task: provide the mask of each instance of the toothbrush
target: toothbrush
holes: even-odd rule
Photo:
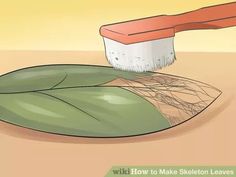
[[[211,29],[218,29],[236,26],[236,2],[212,6],[176,15],[163,15],[139,19],[123,22],[105,25],[100,28],[100,33],[103,38],[105,46],[105,53],[109,63],[118,69],[139,72],[151,71],[162,68],[171,64],[175,61],[174,39],[175,33],[188,30]]]

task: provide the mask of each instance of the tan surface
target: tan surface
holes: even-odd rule
[[[7,177],[34,177],[51,176],[63,177],[67,176],[72,177],[76,177],[80,176],[85,177],[102,177],[112,165],[216,165],[236,165],[236,159],[235,148],[236,150],[235,135],[236,131],[235,127],[236,101],[234,96],[236,92],[235,72],[236,60],[236,54],[222,53],[217,54],[203,53],[177,53],[177,60],[175,64],[161,71],[162,72],[174,74],[194,79],[208,83],[222,90],[224,92],[217,101],[206,110],[194,119],[175,128],[162,132],[135,138],[115,139],[95,139],[71,138],[32,131],[28,130],[4,123],[0,122],[0,176]],[[107,64],[102,52],[19,52],[0,52],[1,64],[0,70],[1,74],[15,69],[33,65],[59,63],[84,63]]]

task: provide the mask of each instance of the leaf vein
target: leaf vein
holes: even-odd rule
[[[56,87],[66,80],[66,79],[68,75],[66,72],[65,75],[62,79],[61,81],[60,81],[50,88],[51,89],[55,88]]]
[[[38,91],[33,92],[35,93],[42,94],[58,100],[76,109],[86,114],[94,119],[98,121],[101,121],[89,113],[74,105],[60,98],[47,93],[42,92]]]

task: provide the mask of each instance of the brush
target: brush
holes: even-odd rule
[[[206,7],[197,10],[175,15],[163,15],[150,17],[128,21],[105,25],[100,28],[100,33],[104,40],[106,57],[111,65],[115,68],[123,70],[139,72],[152,71],[160,69],[173,63],[175,60],[174,39],[175,33],[188,30],[209,29],[217,29],[236,26],[236,2],[230,3]]]

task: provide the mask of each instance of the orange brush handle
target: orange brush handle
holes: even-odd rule
[[[195,29],[218,29],[227,27],[236,26],[236,2],[232,3],[203,8],[201,9],[186,13],[175,16],[172,16],[175,30],[175,32],[190,30]]]
[[[100,30],[100,34],[104,37],[106,37],[125,44],[128,44],[153,40],[165,38],[174,36],[176,32],[184,31],[188,30],[207,29],[217,29],[229,27],[236,26],[236,2],[231,3],[202,8],[197,10],[181,14],[175,15],[164,15],[146,18],[124,22],[102,26]]]

